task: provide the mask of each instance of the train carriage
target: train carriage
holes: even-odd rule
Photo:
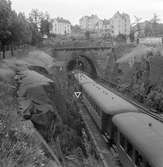
[[[116,128],[114,139],[118,149],[119,155],[121,161],[125,167],[163,167],[163,125],[162,123],[147,115],[142,113],[125,113],[123,114],[119,114],[113,117],[113,123]]]
[[[76,72],[74,76],[77,82],[82,89],[84,96],[85,102],[87,107],[89,102],[94,110],[88,110],[95,121],[100,118],[100,123],[98,124],[102,132],[105,136],[110,141],[116,145],[119,155],[121,163],[126,167],[163,167],[163,157],[162,159],[163,151],[163,124],[148,115],[141,113],[137,107],[103,87],[99,84],[81,72]],[[98,115],[98,119],[94,118]]]
[[[81,86],[84,94],[95,110],[96,112],[91,113],[91,114],[94,119],[95,120],[99,120],[95,117],[97,114],[100,119],[100,126],[98,122],[99,127],[101,130],[107,137],[109,139],[112,134],[113,129],[112,126],[112,117],[117,114],[121,113],[132,112],[139,112],[138,110],[135,106],[116,95],[110,91],[103,87],[99,84],[84,74],[84,73],[79,72],[75,73],[75,77],[78,82]]]

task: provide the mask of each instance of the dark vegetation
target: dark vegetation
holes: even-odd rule
[[[2,50],[2,57],[5,58],[5,51],[7,50],[11,50],[11,54],[13,57],[14,53],[14,49],[21,45],[30,44],[35,45],[39,43],[42,39],[44,35],[49,35],[50,27],[50,19],[48,13],[44,13],[39,11],[35,9],[31,11],[28,18],[23,14],[25,13],[16,13],[12,8],[12,6],[11,1],[7,0],[0,0],[0,49],[0,53]]]
[[[59,90],[61,94],[59,95],[56,91],[55,94],[57,97],[57,99],[55,99],[56,103],[58,106],[59,115],[61,116],[63,123],[63,124],[58,130],[61,147],[62,150],[65,155],[69,156],[75,154],[76,158],[80,163],[80,165],[84,163],[91,167],[93,162],[99,163],[96,159],[93,154],[93,148],[88,138],[83,133],[83,129],[84,131],[85,127],[80,116],[78,112],[78,109],[76,105],[76,99],[74,95],[74,85],[73,80],[69,80],[65,71],[61,71],[58,69],[56,69],[55,72],[54,80],[57,80],[57,90]]]
[[[93,148],[86,134],[83,135],[84,126],[81,119],[76,106],[74,105],[73,92],[71,87],[67,87],[67,76],[65,71],[61,72],[55,68],[49,69],[53,62],[52,58],[48,55],[39,51],[34,51],[21,58],[5,60],[1,63],[0,78],[2,80],[1,99],[1,108],[0,112],[4,114],[1,115],[0,128],[4,126],[7,128],[1,131],[0,149],[3,149],[1,162],[5,165],[2,166],[6,167],[6,163],[11,163],[17,166],[25,167],[34,165],[35,166],[47,166],[51,167],[53,165],[48,164],[49,160],[47,154],[38,141],[38,138],[32,134],[32,129],[26,120],[31,120],[34,124],[34,125],[46,139],[62,164],[66,164],[68,166],[84,166],[84,164],[91,167],[98,163],[92,152]],[[21,84],[16,85],[13,79],[16,74],[20,74],[23,76]],[[22,104],[21,107],[24,110],[19,110],[18,104]],[[16,151],[12,152],[15,147],[15,144],[20,144],[16,147]],[[4,150],[4,144],[6,148],[10,147],[12,149]],[[23,82],[27,83],[25,87],[23,87]],[[17,79],[17,83],[19,83],[19,76]],[[52,79],[49,84],[49,79]]]
[[[1,79],[0,84],[0,93],[1,91],[0,100],[0,165],[1,167],[5,167],[9,166],[12,167],[19,166],[24,167],[35,166],[40,167],[41,165],[46,166],[48,166],[48,158],[45,156],[44,151],[41,144],[31,131],[32,127],[28,122],[22,122],[20,117],[18,117],[17,112],[18,108],[17,107],[17,102],[15,98],[14,88],[13,85],[15,85],[13,80],[9,82],[3,81]]]
[[[136,48],[136,52],[131,52],[131,48],[127,48],[123,51],[119,48],[115,51],[116,56],[116,60],[120,58],[120,55],[123,55],[122,57],[126,57],[122,54],[126,51],[131,53],[129,58],[128,56],[128,60],[125,60],[120,63],[116,63],[113,57],[110,57],[110,62],[112,62],[108,67],[106,74],[106,78],[111,81],[115,83],[117,89],[123,93],[127,94],[128,95],[139,102],[144,104],[149,107],[156,110],[155,112],[157,112],[162,113],[163,111],[163,79],[163,75],[162,71],[163,67],[163,57],[159,48],[154,48],[149,51],[142,53],[141,51],[141,47],[137,47],[139,48]],[[130,61],[132,56],[138,56],[134,58],[134,62],[131,66]],[[143,49],[146,50],[145,46]]]

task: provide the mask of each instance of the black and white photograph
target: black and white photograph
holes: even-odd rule
[[[0,0],[0,167],[163,167],[163,0],[25,0]]]

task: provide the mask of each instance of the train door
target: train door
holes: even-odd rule
[[[135,164],[133,160],[133,152],[134,150],[132,145],[131,144],[122,133],[119,132],[119,129],[117,133],[118,140],[117,138],[117,148],[119,155],[120,160],[123,165],[123,166],[128,167],[135,167]]]
[[[112,115],[109,115],[105,113],[102,113],[102,122],[101,120],[102,124],[102,129],[101,127],[102,131],[102,132],[106,138],[110,146],[113,142],[113,137],[112,139],[113,135],[113,130],[114,132],[113,128],[112,119]]]

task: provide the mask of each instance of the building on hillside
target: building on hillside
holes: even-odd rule
[[[135,34],[135,36],[140,37],[153,36],[153,30],[152,23],[149,21],[146,21],[138,23],[136,25],[132,27],[132,30]]]
[[[104,19],[103,22],[103,31],[105,34],[110,33],[108,34],[113,35],[113,28],[111,22],[111,20],[108,20]]]
[[[102,20],[98,18],[99,17],[95,15],[87,16],[82,17],[79,21],[80,25],[80,28],[86,31],[94,31],[100,33],[108,33],[113,36],[117,36],[117,35],[121,34],[129,36],[130,34],[130,16],[128,14],[122,13],[117,12],[112,18],[108,20],[106,19]]]
[[[103,19],[105,20],[99,20],[95,26],[95,30],[96,32],[109,31],[111,30],[111,27],[110,20],[109,20]]]
[[[163,35],[163,24],[161,23],[154,23],[150,21],[146,21],[138,23],[132,27],[132,32],[133,32],[137,35],[134,35],[141,38],[144,37],[162,37]]]
[[[96,27],[97,24],[100,20],[97,15],[92,15],[90,16],[85,16],[80,19],[79,22],[81,29],[88,31],[94,31]]]
[[[94,30],[95,28],[95,31],[100,32],[103,28],[103,20],[98,19],[100,20],[96,23]]]
[[[120,14],[118,11],[110,20],[112,28],[113,36],[116,36],[120,34],[127,35],[131,34],[130,33],[130,17],[129,15],[124,13]]]
[[[63,35],[71,34],[71,25],[70,21],[66,20],[62,18],[55,18],[57,19],[53,19],[52,22],[52,27],[50,33],[54,34]]]

